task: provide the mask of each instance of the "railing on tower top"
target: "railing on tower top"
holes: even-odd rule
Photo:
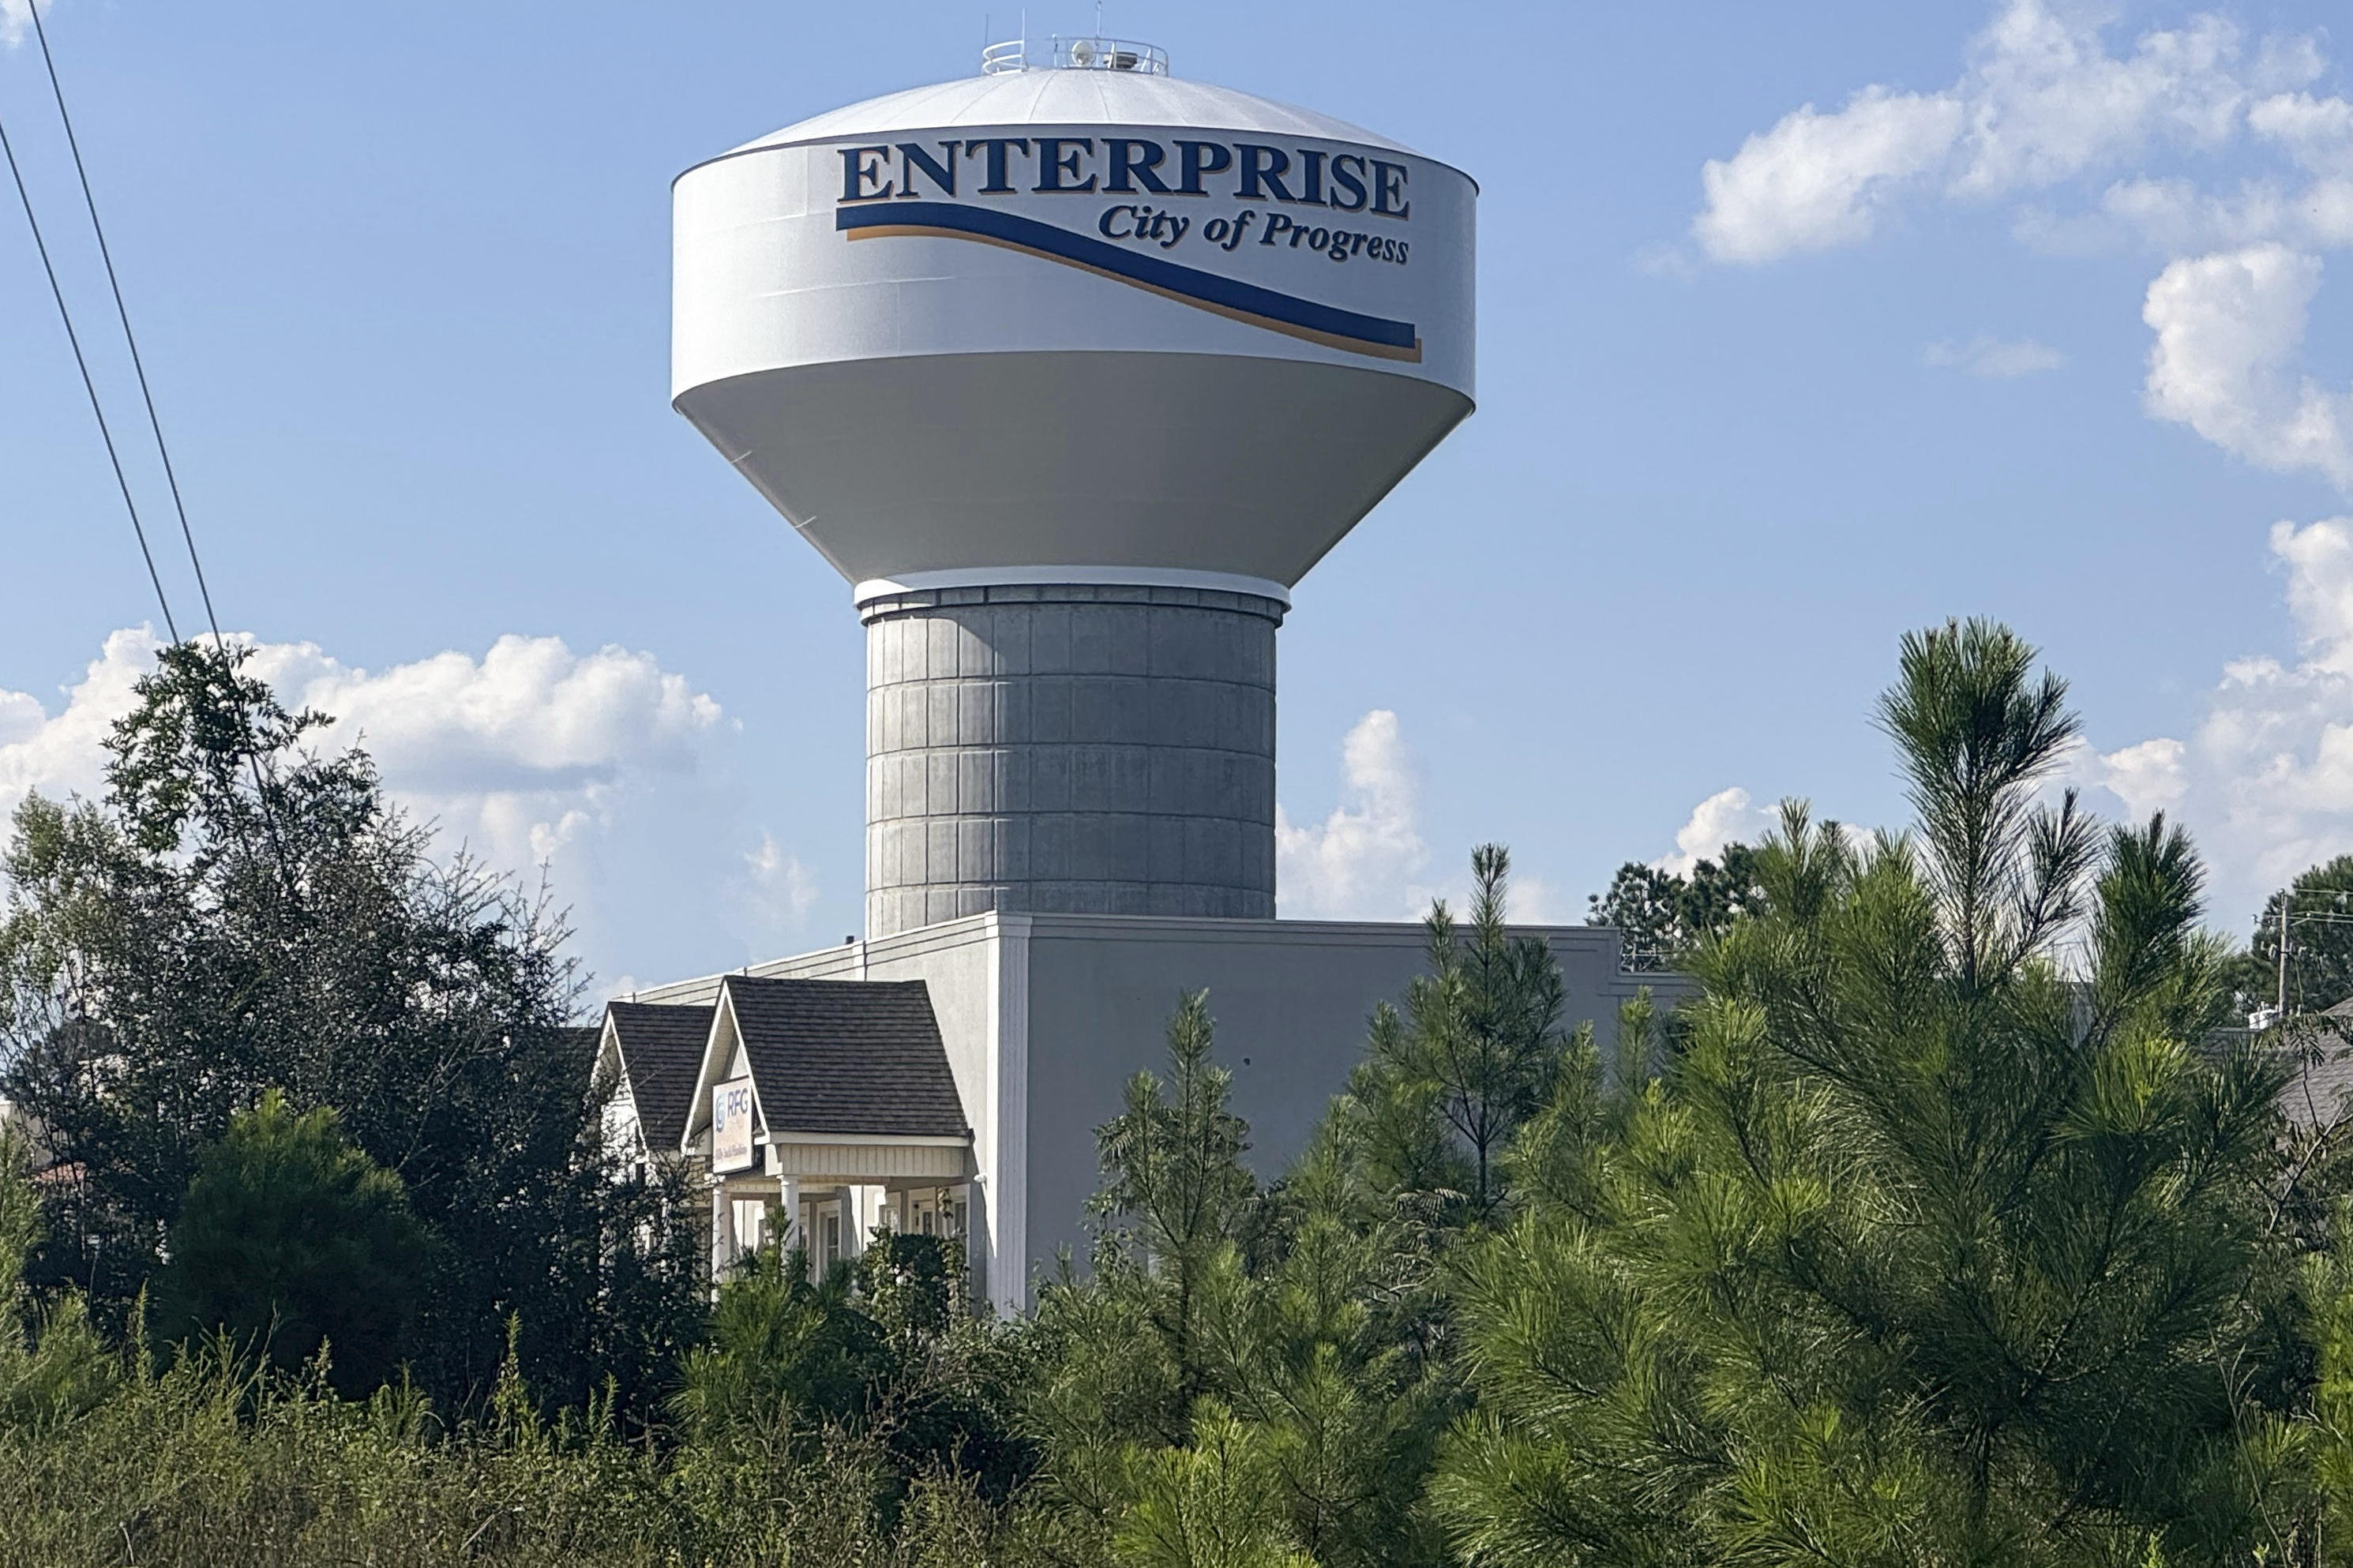
[[[1008,40],[987,46],[980,61],[982,74],[1007,74],[1039,68],[1106,70],[1165,76],[1170,74],[1167,52],[1155,46],[1136,41],[1100,37],[1065,37],[1055,35],[1034,56],[1029,39]]]

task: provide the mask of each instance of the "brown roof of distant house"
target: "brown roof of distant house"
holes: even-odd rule
[[[710,1005],[671,1005],[616,1002],[607,1005],[648,1149],[660,1154],[679,1150],[715,1008]]]
[[[969,1131],[924,981],[876,982],[773,979],[730,975],[723,980],[751,1064],[764,1119],[770,1133],[969,1137]]]

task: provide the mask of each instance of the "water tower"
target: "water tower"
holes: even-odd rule
[[[1298,581],[1472,408],[1474,184],[1462,173],[1334,118],[1173,77],[1160,50],[1111,39],[992,47],[977,77],[893,94],[807,120],[690,169],[675,183],[673,403],[849,582],[868,637],[866,926],[871,939],[984,912],[1265,918],[1274,915],[1275,634]]]

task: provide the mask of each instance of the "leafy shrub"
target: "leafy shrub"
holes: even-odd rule
[[[168,1339],[219,1333],[285,1370],[301,1367],[332,1344],[332,1382],[345,1395],[363,1395],[390,1380],[412,1347],[419,1299],[435,1251],[427,1231],[412,1213],[399,1180],[348,1143],[333,1111],[323,1107],[298,1113],[272,1089],[252,1110],[234,1115],[225,1136],[203,1155],[171,1236],[170,1261],[160,1280],[152,1323]]]

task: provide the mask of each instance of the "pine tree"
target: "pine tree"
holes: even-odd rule
[[[1141,1077],[1131,1085],[1126,1111],[1099,1131],[1106,1184],[1094,1206],[1103,1225],[1091,1278],[1064,1277],[1044,1289],[1030,1343],[1029,1427],[1040,1439],[1046,1494],[1093,1525],[1119,1560],[1142,1563],[1308,1561],[1332,1568],[1436,1568],[1447,1553],[1421,1497],[1444,1428],[1460,1407],[1432,1229],[1381,1182],[1367,1156],[1368,1108],[1342,1096],[1281,1183],[1261,1194],[1241,1162],[1248,1128],[1227,1109],[1228,1075],[1210,1064],[1211,1031],[1204,996],[1187,997],[1170,1023],[1168,1079]]]
[[[1914,835],[1860,845],[1792,805],[1756,860],[1767,906],[1700,956],[1705,996],[1679,1015],[1668,1058],[1607,1086],[1590,1057],[1574,1059],[1518,1152],[1529,1211],[1469,1261],[1461,1301],[1479,1409],[1445,1461],[1437,1497],[1472,1558],[1492,1563],[2056,1563],[2232,1561],[2257,1544],[2284,1550],[2259,1504],[2282,1462],[2259,1392],[2282,1386],[2268,1329],[2284,1281],[2265,1185],[2275,1173],[2276,1065],[2201,1047],[2224,1004],[2221,944],[2195,930],[2200,872],[2185,837],[2161,820],[2102,834],[2068,795],[2040,797],[2077,732],[2060,681],[2033,674],[2033,652],[2001,627],[1970,622],[1909,637],[1882,712],[1919,816]]]
[[[1486,844],[1473,853],[1474,887],[1468,930],[1459,930],[1444,901],[1437,901],[1424,922],[1430,971],[1409,984],[1402,1021],[1386,1003],[1375,1013],[1367,1062],[1351,1088],[1370,1107],[1380,1131],[1380,1152],[1399,1183],[1458,1181],[1462,1218],[1483,1222],[1502,1201],[1501,1158],[1518,1127],[1544,1102],[1567,1039],[1560,1024],[1566,995],[1557,965],[1540,939],[1511,936],[1506,928],[1509,858],[1503,846]]]
[[[223,1139],[205,1152],[171,1234],[170,1262],[160,1278],[150,1325],[167,1340],[199,1339],[222,1331],[243,1352],[293,1371],[328,1348],[332,1380],[347,1396],[363,1396],[393,1379],[400,1363],[413,1355],[420,1296],[433,1259],[433,1240],[412,1212],[399,1180],[350,1144],[332,1110],[321,1107],[299,1114],[273,1089],[250,1110],[234,1116]]]
[[[1187,1398],[1199,1392],[1196,1315],[1202,1279],[1220,1250],[1235,1243],[1256,1197],[1256,1181],[1241,1161],[1248,1148],[1247,1126],[1229,1110],[1230,1072],[1211,1063],[1214,1031],[1204,992],[1185,996],[1167,1028],[1168,1080],[1140,1072],[1127,1084],[1124,1112],[1098,1131],[1099,1156],[1106,1181],[1092,1206],[1132,1248],[1134,1260],[1164,1286],[1166,1331]]]

